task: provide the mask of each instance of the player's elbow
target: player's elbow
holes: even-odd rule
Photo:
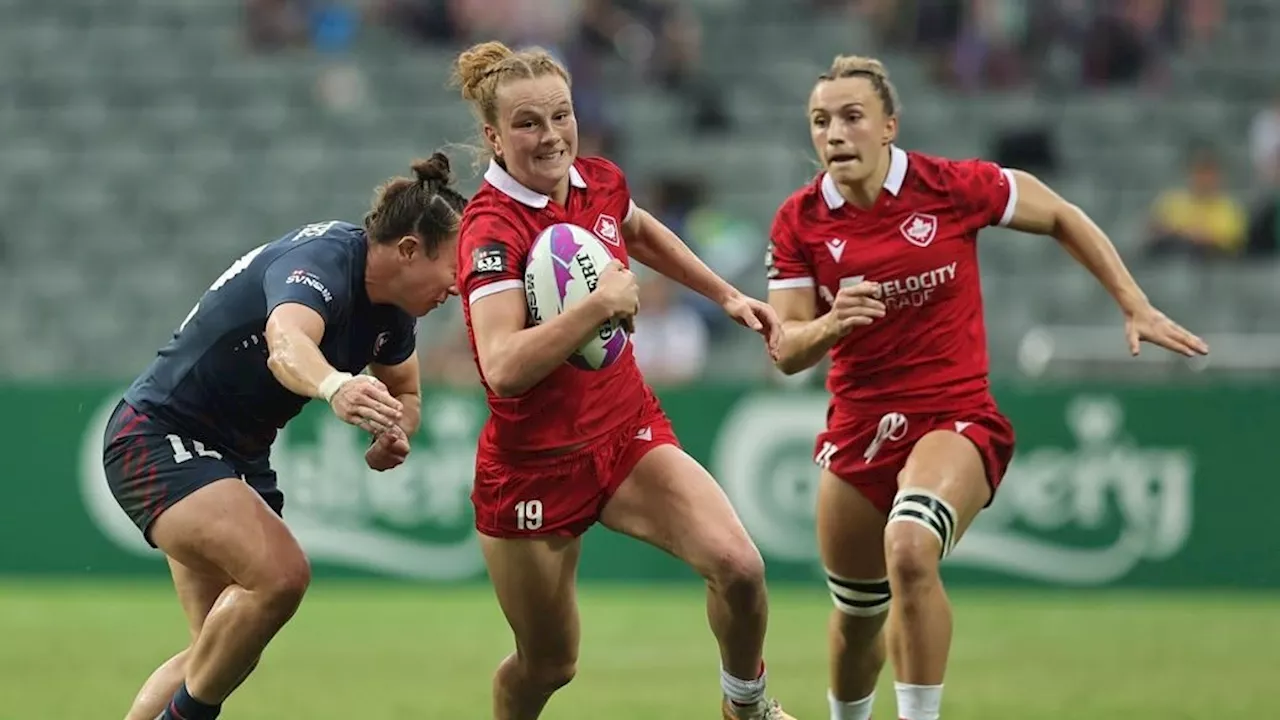
[[[485,382],[494,395],[500,398],[512,398],[522,394],[528,389],[523,384],[523,379],[519,376],[518,367],[502,358],[495,358],[488,362],[481,360],[481,369]]]
[[[776,369],[784,375],[791,376],[803,371],[806,367],[800,363],[793,357],[784,356],[780,354],[778,358],[774,363]]]
[[[280,378],[290,364],[289,358],[290,354],[288,333],[283,331],[278,324],[269,322],[265,334],[265,338],[268,349],[267,360],[267,367],[274,376]]]
[[[812,367],[816,362],[810,363],[796,353],[779,352],[778,358],[774,363],[776,369],[786,376],[791,376],[802,372]]]
[[[272,375],[283,384],[291,376],[289,370],[292,365],[289,355],[291,354],[285,349],[277,346],[270,349],[267,358],[267,366]]]
[[[490,389],[496,397],[505,399],[516,397],[521,393],[516,384],[507,380],[504,376],[498,375],[486,375],[486,381]]]

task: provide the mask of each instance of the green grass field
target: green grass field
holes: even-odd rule
[[[1276,674],[1280,667],[1280,599],[1273,595],[957,592],[953,593],[958,625],[943,715],[948,720],[1010,720],[1280,718]],[[223,716],[233,720],[408,718],[488,719],[490,672],[511,646],[507,630],[486,586],[443,589],[356,584],[318,580],[299,613],[268,652],[260,669],[227,705]],[[80,584],[9,580],[0,585],[0,720],[121,719],[134,691],[151,670],[183,643],[186,627],[170,590],[161,584]],[[584,638],[578,679],[554,699],[543,716],[552,720],[615,720],[719,718],[715,648],[705,627],[701,594],[693,587],[599,586],[582,589]],[[800,720],[826,720],[824,626],[830,603],[818,589],[775,588],[768,658],[772,690]],[[886,675],[875,718],[893,718],[895,709]]]

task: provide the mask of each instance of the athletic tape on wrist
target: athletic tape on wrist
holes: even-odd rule
[[[318,389],[320,396],[328,402],[331,402],[333,397],[341,387],[354,378],[352,374],[338,371],[334,371],[319,384]]]

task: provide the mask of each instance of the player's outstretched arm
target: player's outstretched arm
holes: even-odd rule
[[[767,304],[745,295],[710,269],[677,235],[656,218],[638,206],[634,207],[622,228],[628,251],[633,258],[663,275],[678,282],[721,306],[730,317],[746,327],[763,335],[766,339],[771,356],[776,360],[778,343],[781,336],[781,326],[775,313]]]
[[[876,283],[864,282],[840,290],[831,310],[818,317],[816,299],[813,287],[802,287],[770,290],[769,303],[777,312],[782,324],[782,335],[775,365],[783,374],[791,375],[816,365],[835,344],[857,327],[868,325],[875,319],[884,316],[885,308],[875,297],[879,289]]]
[[[622,228],[628,252],[637,261],[709,299],[722,305],[731,297],[743,294],[709,268],[677,235],[644,209],[635,206]]]
[[[1009,227],[1026,232],[1053,237],[1060,242],[1070,255],[1091,272],[1116,301],[1125,316],[1126,333],[1131,353],[1137,356],[1141,341],[1146,341],[1187,356],[1206,354],[1209,349],[1204,341],[1168,318],[1152,305],[1127,268],[1110,239],[1080,208],[1067,201],[1031,174],[1021,171],[1012,171],[1017,190],[1017,200]]]
[[[276,306],[267,319],[265,334],[269,352],[267,363],[271,372],[284,387],[303,397],[320,397],[329,402],[340,419],[372,432],[379,432],[396,424],[401,418],[401,403],[389,395],[381,382],[372,377],[351,375],[337,370],[325,358],[319,347],[325,328],[325,321],[317,311],[300,303],[287,302]]]
[[[638,306],[638,288],[633,274],[614,261],[603,272],[595,290],[585,299],[544,323],[533,327],[526,327],[528,320],[525,294],[515,289],[502,291],[475,299],[470,306],[471,322],[481,371],[491,390],[499,397],[513,397],[523,394],[549,375],[596,332],[600,325],[611,319],[625,319],[634,315]]]

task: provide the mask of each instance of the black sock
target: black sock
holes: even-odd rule
[[[189,692],[184,682],[175,694],[165,711],[157,720],[217,720],[222,706],[207,704],[193,697]]]

